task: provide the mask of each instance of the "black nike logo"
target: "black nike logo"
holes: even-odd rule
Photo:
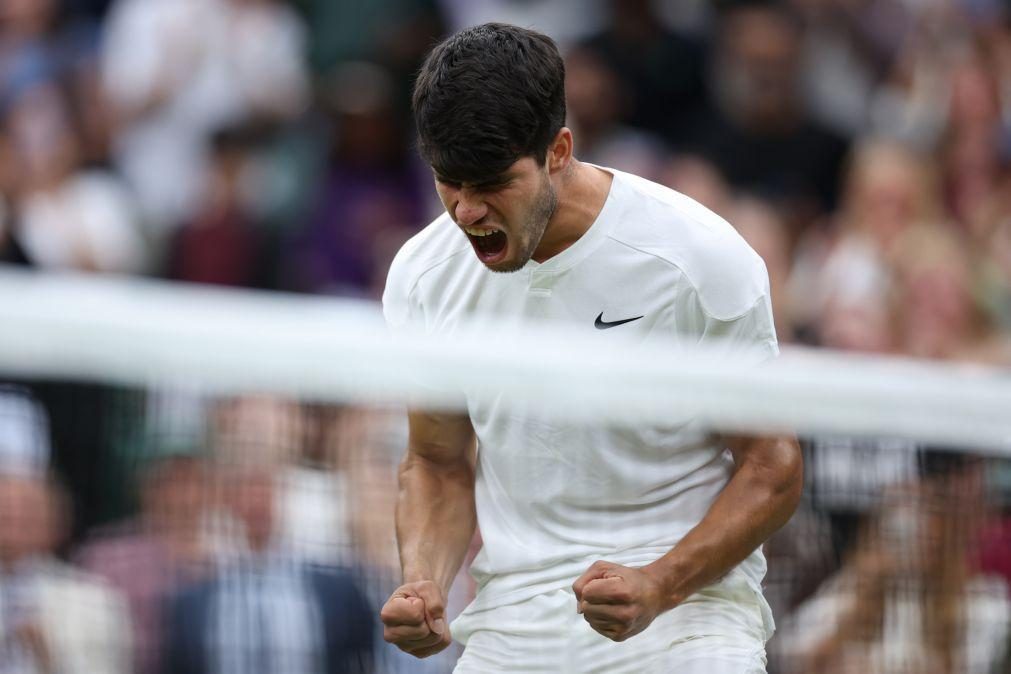
[[[615,327],[638,320],[645,316],[640,316],[616,321],[608,322],[603,320],[603,312],[601,312],[596,319],[594,325],[596,328],[601,330]]]

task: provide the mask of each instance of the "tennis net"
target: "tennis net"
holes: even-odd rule
[[[805,493],[795,517],[766,544],[765,592],[779,627],[767,649],[772,672],[993,672],[1006,671],[1011,604],[1011,527],[1007,518],[1011,452],[1011,375],[1005,370],[795,349],[760,367],[716,350],[631,341],[551,324],[512,330],[476,324],[447,335],[387,333],[378,306],[366,302],[161,284],[157,282],[2,271],[0,277],[0,522],[1,623],[9,636],[0,647],[0,668],[52,658],[99,658],[89,671],[184,671],[200,660],[213,671],[252,671],[267,659],[276,672],[313,671],[323,661],[387,672],[449,672],[459,648],[419,662],[378,639],[378,607],[400,580],[393,521],[397,465],[406,445],[405,405],[448,411],[483,403],[534,414],[538,423],[567,428],[668,428],[688,420],[707,429],[761,434],[796,431],[807,461]],[[476,584],[461,572],[448,601],[453,615],[474,597]],[[330,630],[336,620],[352,626],[341,642]],[[42,595],[57,598],[57,608],[43,605]]]

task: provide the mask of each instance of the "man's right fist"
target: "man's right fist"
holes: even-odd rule
[[[433,581],[420,581],[402,585],[394,592],[381,610],[381,619],[384,626],[384,639],[404,651],[419,658],[424,658],[439,652],[446,648],[451,642],[451,635],[445,620],[445,602],[440,588]]]

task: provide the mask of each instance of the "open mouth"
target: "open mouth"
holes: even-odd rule
[[[475,251],[480,260],[486,264],[492,264],[504,258],[508,247],[508,238],[504,231],[482,227],[467,227],[463,229],[470,240]]]

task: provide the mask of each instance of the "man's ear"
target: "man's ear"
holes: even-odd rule
[[[556,173],[565,169],[571,161],[573,156],[573,136],[571,130],[567,127],[562,127],[556,135],[548,149],[547,158],[547,165],[550,173]]]

